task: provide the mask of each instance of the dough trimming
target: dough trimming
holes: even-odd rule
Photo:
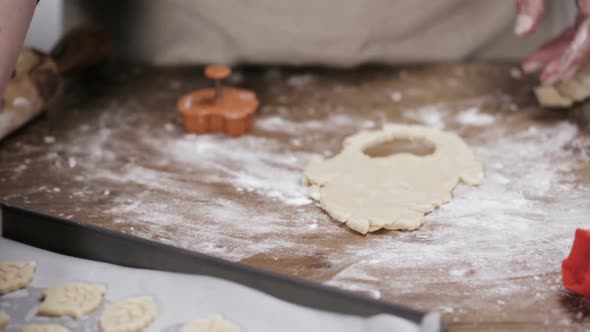
[[[583,101],[590,97],[590,67],[587,67],[576,74],[573,78],[563,81],[551,86],[538,86],[534,91],[541,106],[546,107],[564,108],[571,107],[574,103]]]

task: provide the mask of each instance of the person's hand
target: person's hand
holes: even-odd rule
[[[0,0],[0,99],[14,70],[14,66],[26,35],[27,30],[32,18],[35,6],[37,2],[36,0]]]
[[[540,82],[545,85],[550,85],[559,81],[572,78],[579,69],[590,62],[590,0],[577,0],[579,12],[575,23],[563,31],[560,35],[546,43],[536,51],[526,57],[522,64],[523,72],[530,73],[540,72]],[[542,20],[545,8],[543,0],[517,0],[517,16],[515,28],[515,33],[520,36],[526,36],[534,33]]]

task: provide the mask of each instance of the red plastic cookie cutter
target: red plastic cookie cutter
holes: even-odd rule
[[[576,229],[574,242],[569,256],[562,262],[562,274],[564,286],[571,291],[581,295],[590,301],[590,231],[581,229]]]
[[[255,112],[258,107],[259,103],[256,96],[252,91],[229,87],[223,87],[220,82],[231,75],[231,69],[226,66],[220,65],[208,66],[205,70],[205,76],[215,81],[215,87],[195,91],[180,98],[177,103],[177,107],[183,118],[183,127],[186,132],[197,134],[203,134],[221,132],[234,137],[240,136],[250,131],[254,124]]]

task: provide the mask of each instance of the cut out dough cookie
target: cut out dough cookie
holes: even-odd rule
[[[0,331],[4,329],[9,323],[10,325],[10,318],[6,312],[0,310]]]
[[[5,262],[0,264],[0,295],[1,295],[27,287],[33,279],[37,265],[33,262]]]
[[[102,315],[100,321],[101,327],[103,332],[130,332],[141,331],[148,327],[157,317],[157,309],[152,297],[148,296],[143,297],[129,298],[116,302],[106,309]]]
[[[390,125],[376,131],[361,132],[344,140],[343,150],[333,158],[326,160],[318,156],[312,157],[304,172],[304,183],[311,187],[312,198],[319,199],[320,205],[329,215],[356,231],[363,234],[384,228],[394,230],[414,230],[422,225],[425,213],[431,212],[435,207],[447,202],[451,199],[451,192],[460,180],[471,185],[479,184],[483,179],[482,167],[463,140],[455,134],[420,126],[398,125]],[[405,153],[379,158],[371,158],[363,153],[369,147],[397,139],[410,139],[435,146],[435,150],[431,155],[419,156]]]
[[[100,305],[106,289],[103,285],[79,283],[68,283],[45,290],[43,294],[44,299],[39,309],[39,315],[50,316],[68,316],[79,319],[97,309]]]
[[[234,324],[228,321],[217,315],[214,315],[207,318],[208,319],[196,320],[188,323],[183,326],[180,332],[240,332],[240,328]]]
[[[64,327],[60,325],[54,324],[32,324],[34,325],[29,325],[23,326],[22,331],[23,332],[69,332],[69,330]]]

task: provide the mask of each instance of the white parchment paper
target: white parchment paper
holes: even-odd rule
[[[129,268],[64,256],[5,239],[0,239],[0,261],[35,261],[37,265],[37,272],[31,285],[26,289],[0,297],[0,310],[7,311],[13,322],[6,331],[19,331],[23,323],[45,323],[50,322],[61,323],[73,331],[100,331],[98,321],[101,313],[108,304],[123,298],[148,295],[153,296],[158,306],[158,318],[146,331],[178,331],[182,324],[190,320],[205,318],[212,314],[218,314],[238,325],[243,332],[280,331],[364,332],[389,331],[438,331],[439,317],[433,314],[420,326],[401,318],[388,315],[382,315],[366,318],[325,312],[292,304],[239,284],[211,277]],[[40,297],[43,289],[71,281],[78,281],[104,284],[108,288],[103,305],[91,315],[78,321],[70,318],[44,318],[36,315]]]

